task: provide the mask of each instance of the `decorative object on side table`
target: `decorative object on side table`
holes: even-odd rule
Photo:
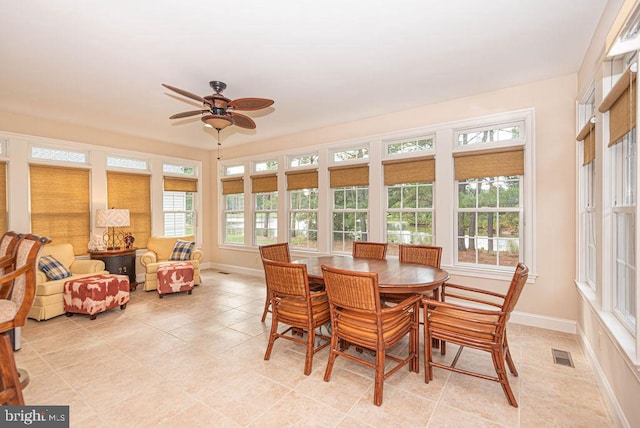
[[[128,233],[125,233],[124,238],[125,247],[126,249],[130,249],[133,248],[133,244],[135,241],[135,239],[130,232],[126,232]]]

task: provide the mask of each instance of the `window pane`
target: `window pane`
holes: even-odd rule
[[[493,179],[488,179],[480,182],[480,186],[478,194],[478,207],[497,207],[497,189],[494,185],[495,183]]]
[[[472,145],[493,142],[514,140],[521,139],[523,124],[519,123],[515,124],[500,126],[500,125],[486,129],[463,131],[456,132],[458,146]]]
[[[458,184],[458,204],[459,208],[476,208],[476,182],[463,181]]]
[[[317,235],[318,199],[317,197],[318,191],[317,187],[310,189],[300,189],[290,191],[289,234],[289,243],[293,248],[317,249]]]

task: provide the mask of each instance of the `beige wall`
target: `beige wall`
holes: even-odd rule
[[[576,293],[573,285],[575,258],[574,254],[575,168],[575,119],[576,75],[569,75],[552,79],[459,99],[333,127],[306,132],[252,144],[224,149],[224,159],[231,159],[266,152],[284,151],[288,148],[297,149],[304,145],[321,144],[465,119],[526,108],[535,108],[536,180],[537,190],[535,199],[536,219],[536,238],[537,278],[534,284],[528,286],[518,306],[518,311],[528,313],[535,317],[568,320],[570,324],[576,320]],[[213,255],[216,263],[254,269],[260,268],[257,252],[238,251],[218,248]],[[213,202],[214,213],[218,213],[217,200]],[[217,229],[214,229],[214,241],[218,242]]]

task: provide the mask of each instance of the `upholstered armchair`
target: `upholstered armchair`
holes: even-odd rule
[[[157,290],[157,273],[159,266],[166,264],[179,263],[186,262],[191,263],[194,269],[194,284],[200,284],[200,268],[199,263],[203,256],[201,250],[193,248],[188,254],[184,253],[185,260],[171,260],[177,241],[186,241],[191,242],[195,241],[195,237],[192,235],[189,236],[171,237],[158,236],[150,237],[147,244],[147,251],[141,256],[141,263],[146,271],[145,276],[144,291]]]
[[[63,300],[64,290],[64,283],[68,281],[73,281],[83,277],[101,274],[107,274],[104,262],[100,260],[77,259],[74,254],[73,246],[69,243],[55,245],[51,244],[43,246],[40,254],[42,258],[49,256],[53,257],[68,273],[65,274],[56,279],[48,276],[39,264],[36,273],[36,288],[35,299],[29,311],[28,317],[39,321],[46,320],[65,313]]]

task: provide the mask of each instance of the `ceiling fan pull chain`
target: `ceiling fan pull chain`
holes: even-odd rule
[[[221,143],[220,140],[220,129],[217,129],[217,160],[219,160],[221,159],[220,152]]]

